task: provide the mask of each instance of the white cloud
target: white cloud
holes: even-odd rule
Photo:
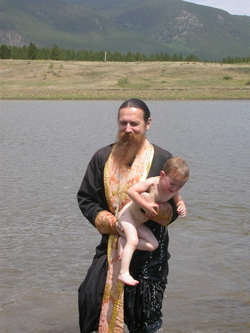
[[[245,15],[250,16],[250,1],[248,0],[198,0],[188,0],[188,2],[190,2],[216,8],[225,10],[231,14],[236,15]]]

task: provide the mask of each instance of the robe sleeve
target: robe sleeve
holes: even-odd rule
[[[108,205],[105,197],[105,193],[103,179],[103,173],[105,164],[111,150],[111,146],[109,146],[96,152],[90,161],[85,174],[81,185],[79,190],[77,194],[78,203],[79,207],[83,214],[93,226],[95,226],[101,234],[117,234],[115,227],[116,218],[110,211],[109,213]]]

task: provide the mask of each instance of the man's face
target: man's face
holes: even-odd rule
[[[146,130],[150,128],[151,118],[148,119],[147,123],[145,123],[143,116],[144,115],[143,110],[137,108],[131,107],[126,107],[128,108],[124,108],[120,109],[118,123],[119,127],[118,131],[120,135],[122,133],[127,136],[128,136],[132,133],[137,134],[140,136],[145,137]]]

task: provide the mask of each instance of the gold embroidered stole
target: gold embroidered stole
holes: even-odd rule
[[[154,147],[145,139],[143,146],[138,153],[131,167],[132,168],[127,167],[119,168],[114,161],[112,157],[112,151],[106,163],[104,171],[104,175],[105,193],[110,211],[115,215],[117,204],[119,205],[118,209],[121,210],[130,200],[127,194],[127,190],[134,184],[147,178],[152,163],[154,152]],[[124,320],[123,317],[123,283],[117,279],[118,277],[120,269],[120,262],[118,256],[118,247],[117,243],[118,237],[117,235],[109,235],[107,254],[108,258],[108,269],[106,283],[103,297],[102,306],[98,330],[98,333],[122,333]]]

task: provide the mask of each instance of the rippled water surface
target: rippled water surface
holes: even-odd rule
[[[100,239],[98,232],[83,218],[77,205],[76,195],[88,162],[95,150],[113,141],[116,136],[117,111],[121,101],[0,101],[1,184],[0,203],[1,229],[0,284],[1,290],[0,307],[1,311],[0,332],[70,332],[78,332],[77,290],[91,262],[94,250]],[[250,264],[249,260],[250,246],[250,129],[250,101],[148,101],[152,114],[152,124],[147,136],[150,141],[186,159],[191,169],[191,178],[182,190],[182,196],[186,203],[189,215],[184,219],[179,219],[169,227],[171,256],[169,282],[163,307],[164,319],[163,332],[243,332],[250,332]]]

